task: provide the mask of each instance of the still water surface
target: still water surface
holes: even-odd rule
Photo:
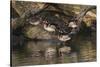
[[[91,36],[85,35],[87,36],[79,35],[77,36],[70,41],[71,42],[66,43],[62,43],[58,41],[48,40],[32,41],[33,40],[24,41],[24,43],[17,44],[20,45],[15,47],[14,47],[12,51],[12,65],[15,66],[31,65],[36,65],[49,64],[53,64],[66,63],[70,63],[83,62],[96,61],[96,37],[94,32]],[[66,54],[62,56],[58,56],[57,51],[56,52],[53,56],[54,57],[50,57],[46,58],[45,53],[46,49],[48,48],[52,48],[56,50],[59,50],[60,46],[61,48],[63,44],[66,46],[71,47],[71,49],[70,53]]]

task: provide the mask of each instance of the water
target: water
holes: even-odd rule
[[[96,61],[96,38],[95,33],[92,33],[91,36],[86,35],[82,36],[84,35],[78,35],[73,38],[70,42],[66,43],[65,44],[57,41],[49,40],[45,40],[33,41],[31,40],[25,41],[22,43],[17,43],[17,46],[13,46],[12,53],[12,65],[15,66],[31,65],[36,65],[51,64],[69,63],[85,62]],[[71,47],[71,49],[70,53],[66,54],[65,54],[62,56],[59,55],[59,47],[60,49],[63,45],[64,47],[64,45],[68,47]],[[53,53],[49,53],[51,54],[50,56],[46,55],[46,51],[50,48],[55,50],[54,51]]]

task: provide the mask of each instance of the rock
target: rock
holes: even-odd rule
[[[11,23],[10,21],[11,25],[11,27],[14,31],[15,30],[18,28],[23,27],[26,22],[25,19],[21,18],[11,18]]]
[[[11,4],[12,4],[12,6],[21,17],[26,11],[31,10],[32,10],[32,13],[35,13],[39,11],[45,7],[45,3],[39,3],[31,2],[19,1],[15,1],[13,0]],[[34,10],[33,11],[33,9],[34,9]]]
[[[91,27],[93,21],[96,20],[96,13],[95,13],[92,11],[88,11],[84,17],[83,16],[83,21],[84,21],[87,27]],[[95,10],[94,10],[95,12],[97,11]]]
[[[73,5],[71,6],[63,4],[58,4],[60,5],[56,4],[57,5],[53,6],[57,8],[57,6],[59,10],[63,11],[66,15],[70,15],[71,16],[75,14],[73,10],[75,10],[75,7],[74,9],[75,6],[73,8]],[[76,5],[76,7],[77,7],[77,6]],[[78,8],[79,8],[79,7],[78,6]]]
[[[42,28],[38,26],[29,26],[25,28],[24,32],[23,32],[26,37],[33,39],[35,38],[40,39],[51,39],[51,37],[50,33],[46,31]]]

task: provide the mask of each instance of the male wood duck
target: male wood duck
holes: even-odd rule
[[[41,22],[41,18],[39,18],[35,16],[33,17],[32,17],[28,20],[29,24],[34,25],[39,25]]]
[[[77,27],[77,24],[74,22],[70,22],[68,26],[68,27],[75,28]]]
[[[45,18],[43,25],[44,23],[44,29],[48,31],[54,31],[61,34],[64,33],[68,33],[69,32],[68,27],[64,21],[54,16],[51,17],[53,18],[47,17],[46,16],[46,20]]]
[[[59,37],[58,35],[58,39],[61,41],[65,41],[63,42],[70,40],[72,38],[68,35],[60,35]]]
[[[77,32],[78,25],[77,25],[75,21],[70,21],[72,22],[69,22],[68,26],[71,31],[69,34],[70,35],[76,34]]]
[[[44,29],[49,32],[55,32],[56,28],[56,26],[51,24],[48,24],[47,21],[43,24]]]

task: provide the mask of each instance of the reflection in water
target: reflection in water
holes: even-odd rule
[[[81,49],[79,54],[80,60],[81,61],[90,61],[95,60],[95,59],[96,55],[95,57],[96,53],[95,47],[91,46],[96,44],[92,44],[91,42],[85,42],[84,41],[85,45],[83,43],[80,47],[80,49]],[[86,48],[86,46],[87,46],[87,47]]]
[[[47,64],[51,64],[66,63],[84,62],[87,61],[96,61],[96,41],[95,41],[96,39],[93,35],[92,37],[90,36],[86,37],[82,36],[78,36],[76,40],[76,38],[74,39],[73,37],[73,39],[68,45],[68,43],[63,46],[61,42],[49,40],[32,41],[23,41],[25,42],[20,44],[24,44],[20,46],[22,48],[17,48],[15,47],[16,50],[13,50],[12,53],[12,64],[13,66],[26,65],[34,65]],[[60,55],[59,52],[59,51],[61,48],[65,48],[66,47],[70,47],[69,53],[67,50],[64,52],[61,53],[64,55]],[[19,45],[18,43],[17,46],[19,46]]]

